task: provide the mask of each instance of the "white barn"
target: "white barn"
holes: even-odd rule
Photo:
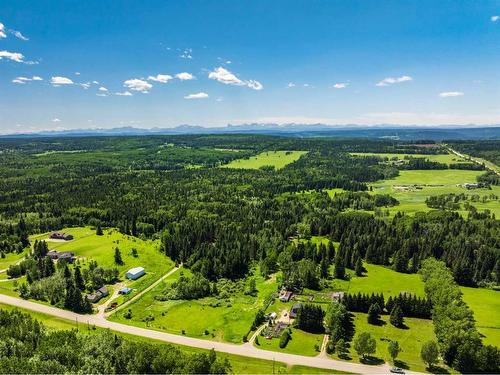
[[[144,275],[145,273],[145,269],[142,267],[136,267],[127,271],[125,277],[130,280],[135,280]]]

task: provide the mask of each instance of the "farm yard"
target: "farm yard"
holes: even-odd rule
[[[225,168],[248,169],[259,169],[263,167],[272,167],[277,170],[284,168],[287,165],[296,161],[303,155],[307,153],[307,151],[266,151],[254,156],[249,157],[245,159],[237,159],[224,166]]]

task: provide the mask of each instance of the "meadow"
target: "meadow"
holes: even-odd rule
[[[303,155],[307,153],[307,151],[268,151],[243,159],[236,159],[225,165],[223,167],[227,168],[246,169],[257,169],[268,166],[271,166],[278,170],[283,168],[287,165],[296,161]]]
[[[445,154],[414,154],[392,153],[350,153],[354,156],[365,157],[373,156],[383,158],[387,158],[390,160],[398,159],[396,160],[404,160],[408,157],[417,158],[424,158],[429,160],[429,161],[442,163],[450,165],[448,164],[463,162],[467,162],[467,160],[460,157],[454,154],[449,153]]]
[[[99,266],[106,268],[115,268],[119,269],[120,279],[127,285],[135,290],[130,296],[139,291],[144,289],[174,267],[174,262],[158,251],[158,241],[144,240],[123,234],[114,229],[105,229],[102,236],[98,236],[93,228],[89,227],[79,227],[77,228],[65,228],[60,231],[74,236],[73,241],[55,242],[50,240],[47,233],[43,234],[34,235],[30,237],[30,241],[41,240],[46,240],[50,250],[54,250],[59,252],[66,251],[74,252],[77,257],[77,263],[85,268],[92,259],[97,262]],[[146,275],[134,281],[125,280],[125,274],[130,268],[141,266],[145,268]],[[114,260],[115,247],[119,248],[123,262],[121,265],[117,265]],[[137,256],[133,255],[132,249],[135,249]]]
[[[476,182],[476,177],[484,173],[483,171],[456,170],[402,170],[396,178],[385,180],[370,184],[374,193],[383,194],[389,194],[398,200],[400,204],[387,209],[392,215],[399,211],[411,214],[421,211],[425,212],[431,210],[425,203],[426,198],[430,196],[453,193],[457,194],[478,195],[481,197],[493,194],[500,197],[500,186],[492,186],[491,190],[485,188],[469,190],[457,185]],[[500,215],[500,200],[492,200],[485,203],[479,202],[470,202],[479,210],[483,210],[488,209],[497,216]],[[460,213],[466,215],[466,210],[461,210]]]
[[[474,312],[477,327],[479,332],[484,335],[483,340],[486,344],[500,346],[500,291],[481,288],[460,287],[463,294],[463,299]]]
[[[286,353],[310,356],[314,356],[318,355],[322,344],[324,335],[309,333],[292,327],[291,332],[291,338],[286,347],[281,349],[279,346],[279,339],[275,338],[271,339],[267,339],[260,335],[257,342],[253,345],[261,349],[262,349]]]
[[[18,263],[25,256],[26,252],[26,250],[18,254],[14,253],[9,253],[5,254],[5,257],[3,258],[0,257],[0,275],[4,273],[5,272],[1,272],[4,271],[10,267],[8,266]]]
[[[322,369],[305,366],[289,366],[284,363],[234,355],[220,352],[216,354],[222,358],[227,358],[230,362],[232,366],[232,372],[236,374],[268,374],[272,373],[283,374],[336,374],[341,372],[333,370]],[[29,314],[41,322],[50,330],[68,330],[77,329],[88,334],[100,333],[103,329],[96,327],[90,327],[68,320],[58,318],[45,314],[23,309],[0,303],[0,309],[7,310],[12,310],[16,309]],[[160,345],[165,345],[165,342],[117,332],[115,334],[130,340],[139,341],[143,341]],[[189,353],[207,353],[206,350],[180,345],[169,344]]]
[[[155,298],[183,273],[186,277],[190,275],[190,270],[182,269],[170,276],[138,300],[126,307],[133,312],[131,319],[126,319],[123,315],[123,311],[118,311],[109,318],[118,322],[150,328],[177,334],[184,334],[188,336],[237,343],[243,342],[243,336],[248,333],[258,309],[262,308],[264,303],[277,289],[276,277],[272,277],[266,280],[256,271],[254,276],[258,292],[256,296],[246,295],[243,290],[246,280],[235,282],[226,281],[225,285],[218,284],[219,296],[211,296],[195,300],[173,300],[161,301]]]

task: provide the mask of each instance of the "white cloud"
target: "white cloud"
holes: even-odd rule
[[[0,60],[2,60],[4,58],[17,62],[21,63],[24,62],[24,56],[20,53],[15,52],[11,52],[4,50],[2,51],[0,51]]]
[[[397,77],[391,77],[385,78],[381,81],[375,85],[380,87],[383,86],[393,85],[391,84],[406,82],[411,81],[414,79],[410,76],[403,75],[405,76]]]
[[[263,89],[263,85],[259,82],[255,80],[244,81],[240,79],[234,74],[222,67],[218,67],[213,71],[209,73],[208,77],[224,84],[240,86],[246,86],[255,90],[259,90]]]
[[[98,85],[99,83],[99,82],[95,80],[93,81],[92,82],[92,83]]]
[[[15,37],[24,41],[28,41],[29,39],[23,35],[20,31],[13,30],[9,30],[9,32],[11,32]]]
[[[81,83],[80,86],[84,88],[86,91],[91,85],[91,83],[89,82],[85,82],[87,83]]]
[[[159,74],[155,76],[150,76],[149,75],[148,80],[153,81],[164,83],[166,83],[173,78],[172,76],[164,74]]]
[[[55,76],[51,78],[51,84],[55,86],[66,85],[71,85],[75,83],[70,79],[66,77],[59,76]]]
[[[80,75],[82,73],[78,72],[73,73],[76,75]]]
[[[106,93],[97,93],[96,96],[102,97],[106,97],[109,95]]]
[[[337,83],[333,85],[333,88],[338,89],[343,89],[345,88],[350,84],[346,83]]]
[[[0,23],[0,38],[6,38],[7,36],[5,32],[5,27],[3,23]]]
[[[496,15],[495,15],[491,17],[491,21],[493,22],[497,22],[500,18],[500,16]]]
[[[200,92],[195,94],[190,94],[186,96],[183,97],[186,99],[205,99],[209,97],[208,93]]]
[[[53,117],[52,122],[57,122],[55,123],[60,122],[62,121],[58,118],[54,118]]]
[[[296,84],[292,82],[289,82],[287,86],[287,88],[292,88],[296,86]]]
[[[195,76],[190,73],[186,72],[182,72],[175,75],[175,77],[183,81],[186,80],[191,80],[195,79]]]
[[[99,87],[99,91],[104,92],[108,92],[108,89],[104,87],[100,86],[102,87]]]
[[[124,87],[134,91],[138,91],[144,93],[148,93],[149,91],[153,86],[153,85],[141,79],[130,79],[125,81],[124,82]]]
[[[463,92],[453,91],[451,92],[442,92],[438,95],[441,97],[455,97],[464,96],[464,94]]]
[[[192,59],[192,49],[190,48],[186,48],[188,49],[183,50],[181,54],[179,57],[187,59]]]
[[[128,91],[123,91],[125,92],[116,92],[115,95],[120,96],[133,96],[133,94]]]
[[[44,79],[38,76],[33,76],[32,78],[20,76],[21,77],[17,77],[11,82],[19,84],[23,84],[30,81],[40,81]]]

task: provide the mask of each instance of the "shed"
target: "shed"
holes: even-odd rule
[[[104,286],[100,288],[96,291],[100,293],[102,297],[108,296],[109,295],[109,291],[108,291],[107,287]]]
[[[119,294],[125,295],[130,293],[132,290],[132,288],[126,287],[123,288],[119,290]]]
[[[102,298],[102,294],[101,293],[97,291],[97,292],[91,294],[87,294],[86,298],[87,298],[88,301],[92,303],[96,303]]]
[[[298,303],[296,304],[294,304],[290,310],[289,315],[289,317],[294,319],[295,318],[297,317],[298,312],[302,306],[302,304]]]
[[[282,302],[288,302],[291,298],[293,294],[291,291],[282,290],[279,295],[279,300]]]
[[[126,278],[130,280],[135,280],[144,275],[145,273],[145,271],[143,267],[135,267],[126,272]]]

